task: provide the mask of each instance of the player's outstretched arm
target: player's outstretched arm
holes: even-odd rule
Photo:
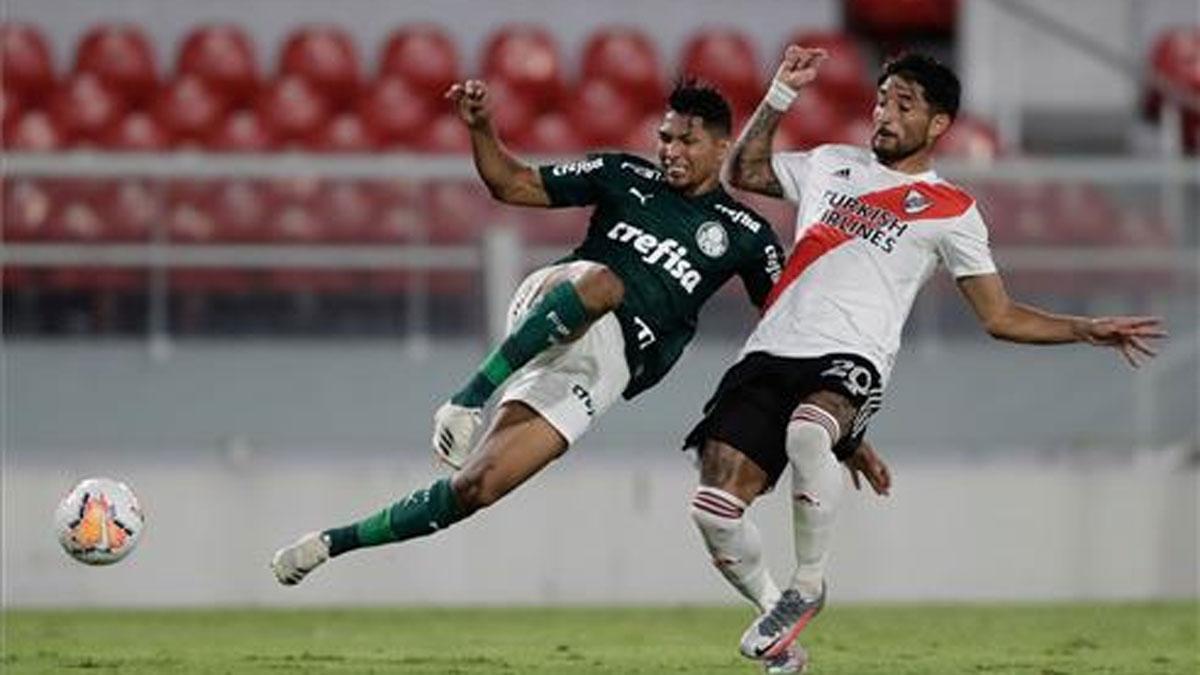
[[[999,274],[986,274],[958,279],[959,288],[989,334],[998,339],[1029,344],[1057,344],[1083,342],[1097,346],[1114,347],[1135,368],[1156,355],[1149,341],[1167,337],[1159,317],[1101,317],[1095,318],[1053,314],[1034,307],[1015,302],[1009,298]]]
[[[497,134],[491,120],[490,102],[486,84],[478,80],[468,80],[451,86],[444,96],[454,104],[459,116],[469,129],[474,162],[478,172],[494,198],[509,204],[528,206],[549,206],[551,202],[542,182],[539,172],[521,161],[504,147]]]
[[[828,56],[822,49],[807,49],[794,45],[789,45],[767,93],[735,143],[725,167],[726,179],[736,187],[761,194],[777,197],[783,197],[783,191],[771,165],[771,154],[774,135],[781,119],[802,88],[814,80],[821,62]]]

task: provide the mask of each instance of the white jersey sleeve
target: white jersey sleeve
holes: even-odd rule
[[[803,196],[803,187],[806,183],[815,161],[816,150],[806,152],[794,152],[772,153],[771,166],[787,200],[797,204],[801,203]]]
[[[939,240],[937,246],[938,256],[949,272],[956,278],[996,273],[996,267],[991,255],[988,240],[988,233],[978,209],[974,203]]]

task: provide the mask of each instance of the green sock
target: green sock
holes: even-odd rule
[[[588,321],[587,312],[572,283],[563,281],[547,292],[540,302],[530,310],[523,322],[489,355],[465,387],[451,397],[451,402],[457,405],[476,408],[484,405],[498,387],[514,372],[550,346],[563,340]]]
[[[445,528],[461,520],[465,515],[459,505],[451,487],[449,477],[436,482],[428,488],[414,491],[403,499],[369,517],[347,526],[329,529],[322,533],[328,537],[330,545],[330,555],[335,556],[354,549],[380,545],[428,535]]]

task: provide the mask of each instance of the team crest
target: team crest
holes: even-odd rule
[[[711,258],[717,258],[721,256],[727,251],[729,243],[728,235],[724,227],[716,221],[707,221],[700,225],[696,233],[696,242],[701,252]]]
[[[930,207],[932,203],[926,196],[914,188],[909,190],[904,199],[904,208],[906,213],[911,214],[916,214]]]

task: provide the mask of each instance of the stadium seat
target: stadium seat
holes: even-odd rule
[[[531,245],[538,245],[572,247],[582,240],[587,230],[590,214],[587,209],[572,208],[560,209],[532,209],[517,207],[500,207],[496,222],[502,223],[510,220],[518,226],[524,243]]]
[[[801,92],[794,106],[780,121],[780,130],[786,134],[789,145],[792,149],[804,149],[820,144],[832,142],[839,137],[839,132],[846,120],[841,108],[826,90],[818,88],[810,88]]]
[[[946,133],[938,142],[936,149],[938,156],[981,162],[991,161],[1000,154],[1000,143],[997,133],[992,127],[981,120],[965,115],[959,115]]]
[[[586,147],[613,147],[619,145],[641,116],[641,106],[615,83],[602,79],[584,81],[569,99],[566,114],[566,118]]]
[[[425,218],[420,206],[421,201],[419,185],[407,181],[395,180],[371,183],[370,188],[374,191],[378,214],[377,217],[368,222],[361,234],[363,240],[395,243],[423,241],[426,237]]]
[[[331,236],[332,224],[324,220],[316,208],[316,199],[294,201],[283,198],[273,208],[273,213],[268,216],[268,236],[273,243],[302,245],[329,242],[335,238]],[[266,284],[270,290],[288,293],[348,292],[356,285],[356,275],[348,271],[281,267],[267,271]]]
[[[866,61],[859,46],[851,36],[843,33],[802,31],[792,36],[788,43],[808,47],[824,49],[829,55],[828,59],[823,63],[815,87],[847,115],[862,115],[868,113],[874,102],[875,90]]]
[[[1188,27],[1178,27],[1165,31],[1153,42],[1149,59],[1152,69],[1162,77],[1194,97],[1200,97],[1200,25]],[[1200,150],[1200,112],[1194,110],[1183,112],[1183,145],[1189,152]],[[1161,113],[1162,96],[1154,89],[1146,91],[1144,105],[1146,114],[1152,119],[1157,119]]]
[[[716,86],[730,101],[737,117],[743,117],[754,109],[764,92],[761,85],[759,61],[753,44],[747,36],[734,29],[713,29],[699,32],[692,36],[685,45],[679,63],[682,74],[696,76]]]
[[[340,106],[350,103],[358,93],[360,82],[360,62],[353,38],[342,29],[334,26],[313,25],[299,29],[289,35],[282,49],[278,71],[282,75],[295,75],[305,78],[335,106]]]
[[[540,108],[537,102],[524,96],[516,85],[502,79],[488,81],[488,95],[491,101],[492,119],[497,131],[502,139],[511,139],[525,132],[539,114]]]
[[[896,37],[915,33],[923,35],[949,35],[954,31],[957,21],[959,0],[848,0],[845,4],[846,21],[849,26],[875,36]]]
[[[417,89],[406,80],[396,75],[389,75],[380,78],[371,84],[359,101],[357,109],[367,127],[385,144],[408,145],[425,132],[433,113],[430,103]]]
[[[51,189],[45,182],[26,178],[4,179],[3,222],[3,240],[8,241],[34,241],[47,239],[50,214],[56,198]]]
[[[0,128],[4,129],[6,134],[9,127],[14,124],[22,115],[25,111],[26,107],[22,96],[18,91],[5,88],[0,88]]]
[[[118,180],[108,180],[101,183],[96,200],[101,220],[107,225],[103,236],[106,241],[149,241],[152,237],[152,229],[159,226],[164,210],[163,186],[161,182],[146,179],[127,178]]]
[[[264,122],[262,116],[254,109],[235,110],[227,115],[219,125],[213,129],[205,140],[206,147],[212,150],[223,152],[264,152],[276,149],[279,141],[270,127]]]
[[[379,146],[379,140],[370,126],[366,124],[358,114],[353,112],[342,112],[333,117],[308,138],[307,147],[311,150],[318,152],[343,153],[362,153],[375,151]]]
[[[393,76],[401,78],[426,99],[433,100],[440,98],[459,77],[459,59],[454,43],[444,30],[433,24],[406,25],[390,34],[386,41],[381,54],[379,65],[380,77]]]
[[[855,117],[850,119],[842,121],[834,135],[828,142],[835,143],[862,146],[869,144],[874,126],[868,117]]]
[[[219,126],[228,109],[228,103],[222,95],[218,94],[197,75],[184,75],[166,84],[156,98],[153,108],[154,115],[159,123],[181,142],[196,142],[212,133],[213,129]]]
[[[556,154],[573,153],[584,149],[585,144],[576,130],[577,128],[563,113],[551,112],[539,116],[525,131],[514,139],[513,144],[518,150],[541,154]]]
[[[429,224],[428,241],[432,243],[479,243],[480,234],[493,220],[493,203],[480,183],[476,181],[462,181],[447,180],[430,182],[425,186],[423,207]]]
[[[655,111],[642,116],[638,122],[630,127],[620,143],[619,147],[641,156],[653,159],[657,150],[658,131],[664,117],[661,111]]]
[[[344,243],[365,241],[371,238],[368,232],[372,223],[379,217],[379,206],[375,192],[371,186],[360,180],[325,180],[321,185],[315,199],[315,212],[323,224],[324,240]]]
[[[127,109],[126,101],[112,88],[94,74],[85,72],[72,75],[57,88],[50,100],[49,111],[57,127],[62,131],[64,139],[68,144],[79,144],[99,141],[104,133],[120,119]]]
[[[173,135],[154,116],[142,111],[133,111],[120,118],[114,126],[110,127],[101,140],[104,148],[116,151],[151,152],[164,152],[174,145]]]
[[[68,139],[60,126],[49,113],[42,110],[34,109],[25,112],[18,118],[6,125],[4,132],[4,146],[6,150],[33,152],[55,152],[67,146]]]
[[[194,28],[186,36],[179,50],[176,65],[177,75],[193,75],[202,79],[214,92],[234,104],[245,105],[251,103],[259,82],[259,70],[251,40],[242,28],[234,24],[211,24]]]
[[[582,73],[585,80],[603,79],[612,82],[619,90],[628,94],[639,107],[639,112],[662,109],[663,103],[663,84],[661,63],[654,43],[643,31],[630,27],[611,27],[598,30],[589,37],[583,51]]]
[[[168,240],[175,244],[190,245],[202,245],[220,243],[226,239],[222,235],[222,227],[215,215],[214,200],[217,184],[212,181],[200,180],[174,180],[166,187],[167,199],[165,223]],[[168,271],[168,286],[172,292],[188,295],[217,293],[222,294],[242,293],[254,287],[254,281],[260,275],[257,271],[243,268],[173,267]]]
[[[263,181],[241,179],[221,180],[207,199],[210,211],[214,219],[214,239],[223,242],[262,242],[270,240],[267,230],[267,218],[272,208],[273,193]]]
[[[303,78],[297,75],[288,75],[270,83],[258,96],[256,107],[266,128],[270,130],[272,136],[282,141],[300,141],[312,134],[326,122],[329,116],[329,107],[324,97]]]
[[[501,79],[512,88],[515,94],[532,104],[537,112],[548,110],[557,104],[563,92],[563,69],[556,41],[548,31],[539,27],[524,25],[510,25],[496,30],[491,36],[484,49],[482,69],[486,80],[492,85]]]
[[[52,57],[46,39],[37,27],[29,24],[3,22],[0,26],[0,71],[3,75],[5,89],[19,92],[30,105],[39,102],[52,91],[54,83],[54,70]]]
[[[421,152],[443,154],[464,154],[469,152],[471,148],[469,134],[465,126],[454,113],[449,112],[436,116],[427,126],[426,132],[422,135],[412,144],[413,148]]]
[[[93,27],[83,35],[75,52],[74,73],[94,73],[112,87],[114,91],[133,103],[144,103],[155,93],[157,68],[151,42],[141,28],[131,24],[102,24]]]

